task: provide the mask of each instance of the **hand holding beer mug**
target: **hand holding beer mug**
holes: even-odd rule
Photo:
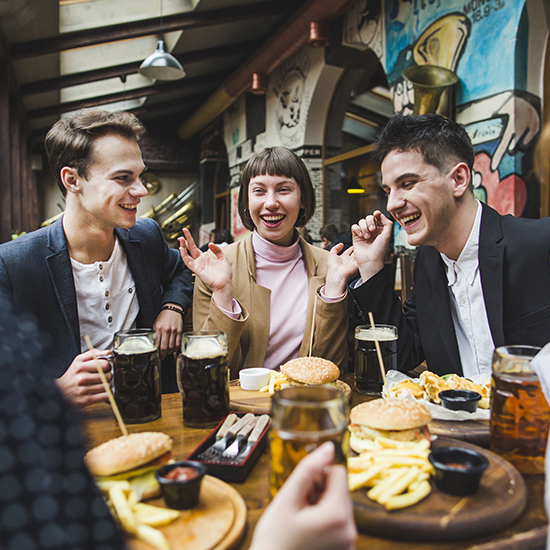
[[[391,370],[397,370],[397,344],[398,334],[397,327],[390,325],[375,324],[374,328],[370,325],[361,325],[356,327],[355,334],[356,345],[355,366],[355,380],[356,390],[363,395],[382,396],[383,380],[376,348],[375,341],[379,343],[385,371]]]
[[[505,346],[496,349],[493,358],[492,392],[490,426],[490,446],[492,451],[502,456],[516,466],[523,474],[537,474],[544,473],[546,445],[548,436],[550,409],[541,388],[540,381],[529,363],[541,349],[533,346]]]
[[[114,348],[112,352],[114,397],[124,422],[129,423],[143,423],[158,419],[161,415],[161,400],[162,396],[160,364],[156,332],[152,329],[134,329],[130,330],[117,332],[114,337]]]
[[[210,330],[184,333],[182,337],[182,355],[178,358],[177,373],[178,386],[183,400],[183,419],[186,426],[197,428],[204,428],[216,426],[229,412],[229,373],[227,339],[226,335],[223,331]]]
[[[349,433],[347,428],[349,419],[349,403],[343,392],[336,388],[326,386],[308,386],[287,388],[274,393],[271,411],[272,422],[270,429],[271,471],[270,484],[272,497],[274,496],[301,459],[326,441],[333,441],[335,448],[335,462],[346,466],[349,449]]]

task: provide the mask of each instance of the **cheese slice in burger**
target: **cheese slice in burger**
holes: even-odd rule
[[[161,432],[141,432],[119,437],[108,441],[90,450],[85,456],[85,462],[90,472],[97,481],[115,481],[128,480],[140,500],[152,498],[160,494],[160,488],[154,474],[159,467],[171,460],[173,443],[171,437]]]
[[[427,425],[432,419],[431,414],[425,406],[413,399],[391,399],[377,399],[357,405],[350,412],[350,447],[358,454],[372,449],[372,441],[378,436],[400,441],[418,441],[422,439],[431,439]]]

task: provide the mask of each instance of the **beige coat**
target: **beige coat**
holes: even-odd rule
[[[262,366],[265,358],[270,328],[270,290],[256,284],[256,270],[252,238],[248,237],[223,249],[232,267],[234,296],[242,307],[242,314],[238,320],[234,320],[222,312],[211,298],[212,291],[196,277],[193,308],[193,320],[194,330],[222,330],[228,335],[229,359],[232,378],[237,377],[241,368]],[[308,356],[313,322],[314,297],[317,297],[312,350],[311,354],[331,360],[342,368],[347,365],[348,349],[346,339],[348,324],[347,293],[345,298],[337,302],[327,303],[320,298],[319,292],[325,283],[327,251],[314,247],[300,237],[300,242],[309,278],[309,292],[307,316],[304,336],[299,352],[299,356]]]

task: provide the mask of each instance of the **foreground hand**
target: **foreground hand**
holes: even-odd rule
[[[339,254],[344,245],[340,243],[332,248],[327,259],[327,269],[326,282],[324,292],[327,297],[335,298],[344,294],[346,287],[347,281],[357,272],[358,268],[353,251],[353,247],[349,248],[340,255]]]
[[[194,272],[201,280],[204,284],[212,290],[214,299],[219,306],[224,309],[231,310],[232,308],[233,291],[232,284],[232,269],[225,255],[220,247],[213,243],[209,243],[209,249],[214,253],[214,257],[210,254],[202,252],[196,245],[188,229],[183,229],[184,236],[178,239],[180,246],[180,254],[186,266]]]
[[[354,258],[357,263],[362,280],[366,281],[381,270],[384,266],[384,259],[393,230],[393,223],[380,210],[373,213],[352,226],[351,230],[353,239]]]
[[[178,350],[181,345],[181,338],[183,330],[183,319],[180,313],[168,310],[163,310],[157,317],[153,326],[157,336],[158,347],[161,361],[168,355]],[[179,305],[171,304],[177,307]]]
[[[90,350],[77,356],[73,361],[65,373],[60,378],[56,379],[56,384],[66,399],[76,407],[81,408],[91,404],[106,401],[108,397],[101,381],[92,352]],[[98,359],[98,362],[105,375],[107,382],[110,382],[112,377],[110,363],[104,359]],[[110,354],[110,350],[93,350],[96,356],[105,355]]]
[[[346,469],[342,466],[330,466],[334,456],[334,447],[332,443],[325,443],[299,463],[259,520],[254,533],[250,550],[302,550],[306,548],[314,548],[318,550],[354,550],[357,534],[353,516],[353,509],[349,495]],[[318,493],[320,489],[321,493],[316,502],[310,503],[311,496]]]

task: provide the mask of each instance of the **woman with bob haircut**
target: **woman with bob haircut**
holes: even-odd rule
[[[241,368],[263,366],[276,370],[289,359],[310,354],[326,358],[343,368],[347,363],[348,348],[346,342],[348,323],[346,282],[357,270],[351,249],[339,257],[341,246],[335,247],[330,253],[307,243],[298,233],[296,228],[305,226],[315,211],[314,190],[306,166],[296,154],[283,147],[273,147],[254,154],[244,168],[239,193],[239,213],[245,227],[252,231],[251,235],[222,249],[213,243],[209,244],[209,252],[203,253],[197,248],[189,231],[184,229],[184,237],[180,237],[180,252],[185,263],[196,275],[193,309],[194,330],[221,330],[227,333],[231,376],[236,378]]]

